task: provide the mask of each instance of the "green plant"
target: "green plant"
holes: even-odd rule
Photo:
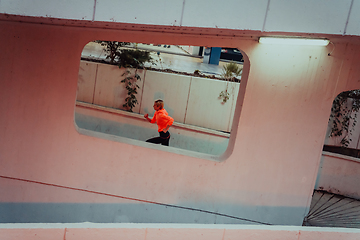
[[[123,50],[119,55],[119,64],[118,62],[119,67],[131,68],[135,68],[135,72],[134,75],[131,75],[131,72],[128,70],[122,75],[126,77],[120,82],[125,83],[125,87],[127,90],[127,97],[125,98],[125,102],[122,106],[132,113],[133,109],[138,102],[136,96],[139,86],[137,83],[138,79],[140,82],[141,78],[140,75],[137,73],[138,69],[144,69],[144,62],[151,62],[152,58],[150,57],[150,53],[146,51],[134,50]]]
[[[117,59],[118,59],[121,52],[120,48],[126,46],[130,45],[130,43],[129,42],[125,42],[109,41],[96,40],[95,42],[100,44],[101,46],[105,47],[105,51],[107,54],[107,55],[106,59],[110,59],[110,63],[115,63]]]
[[[235,62],[231,62],[223,66],[223,71],[222,75],[225,79],[225,81],[227,81],[226,89],[225,90],[220,92],[219,97],[222,101],[223,104],[227,102],[228,101],[230,97],[230,93],[228,91],[228,84],[231,80],[233,82],[237,81],[236,82],[239,80],[235,77],[241,76],[242,72],[242,67],[241,67],[237,64]]]
[[[223,103],[226,103],[229,98],[230,95],[226,89],[225,91],[221,91],[219,97],[220,98],[221,98]]]
[[[201,74],[200,70],[196,69],[194,72],[194,74],[195,76],[199,76]]]
[[[142,69],[144,68],[144,64],[147,62],[153,63],[149,52],[148,51],[136,50],[123,49],[118,53],[119,58],[117,62],[118,66],[120,67],[131,68]]]
[[[357,114],[360,109],[360,90],[354,90],[343,92],[336,97],[333,102],[331,113],[329,121],[331,122],[332,127],[330,133],[330,137],[341,137],[340,144],[343,147],[348,147],[351,141],[352,141],[351,136],[355,127],[357,123]]]
[[[95,41],[105,47],[105,50],[107,54],[107,59],[110,59],[110,63],[115,64],[119,66],[119,68],[134,68],[135,72],[133,76],[128,69],[121,75],[125,77],[121,81],[121,83],[124,83],[127,91],[127,96],[123,105],[126,110],[132,112],[135,106],[138,102],[136,96],[139,86],[136,82],[142,79],[138,73],[137,74],[138,69],[144,69],[144,64],[147,62],[154,63],[148,51],[143,51],[136,49],[127,49],[121,48],[131,44],[126,42],[106,41],[102,41],[98,40],[100,41]]]
[[[239,66],[239,65],[234,62],[229,62],[229,63],[223,66],[223,72],[222,76],[228,81],[235,81],[237,80],[236,77],[241,76],[243,68]]]
[[[125,98],[125,102],[123,105],[123,107],[127,109],[128,111],[132,112],[132,110],[138,102],[136,96],[138,87],[139,88],[140,88],[138,84],[137,85],[137,80],[141,80],[141,78],[139,74],[137,74],[137,70],[136,68],[134,75],[131,75],[131,71],[127,70],[121,75],[123,76],[127,76],[120,82],[125,83],[125,87],[127,90],[127,95],[129,95]]]

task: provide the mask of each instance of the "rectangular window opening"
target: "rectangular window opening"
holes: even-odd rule
[[[75,113],[75,123],[79,132],[84,134],[171,152],[220,161],[232,151],[231,135],[234,121],[238,121],[239,101],[240,80],[244,81],[243,68],[243,53],[235,48],[228,48],[192,46],[185,46],[162,44],[148,44],[105,41],[94,41],[88,43],[83,50],[80,63]],[[169,147],[157,145],[146,142],[147,139],[159,136],[157,125],[151,124],[143,117],[147,113],[151,119],[155,112],[153,105],[156,99],[162,99],[167,113],[175,120],[169,130],[170,134]]]

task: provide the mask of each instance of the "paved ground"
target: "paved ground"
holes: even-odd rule
[[[181,72],[185,72],[192,73],[196,70],[198,70],[202,73],[212,75],[220,76],[222,73],[222,67],[228,62],[220,61],[219,65],[216,65],[203,63],[203,59],[200,57],[196,57],[191,55],[192,51],[192,46],[177,46],[171,45],[170,47],[162,45],[158,46],[157,45],[137,44],[137,48],[147,50],[151,52],[151,56],[157,63],[157,65],[152,65],[153,68],[164,69],[170,69]],[[104,50],[102,46],[93,42],[89,42],[84,48],[82,53],[82,57],[87,57],[101,59],[105,59],[106,55]],[[148,63],[147,66],[151,66]]]

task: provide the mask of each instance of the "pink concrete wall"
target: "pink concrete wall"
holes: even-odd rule
[[[0,91],[0,175],[102,192],[145,200],[205,209],[274,224],[289,224],[300,225],[307,211],[314,187],[332,101],[336,95],[342,91],[360,87],[359,77],[360,45],[338,42],[332,56],[327,55],[334,47],[314,47],[261,45],[252,39],[224,36],[204,36],[143,31],[112,30],[17,23],[2,21],[0,25],[1,58],[0,71],[2,87]],[[238,47],[246,53],[249,59],[246,63],[243,81],[238,102],[242,107],[236,110],[232,136],[230,140],[234,145],[223,162],[216,162],[145,147],[78,134],[74,124],[74,110],[81,51],[86,43],[95,39],[104,39],[124,41],[204,46],[221,46]],[[102,203],[110,200],[95,197],[83,196],[69,190],[66,195],[56,198],[58,187],[47,193],[41,185],[32,186],[33,191],[24,193],[27,183],[0,178],[0,202],[35,202],[39,203],[70,202]],[[120,199],[115,201],[132,204],[131,200]],[[133,213],[140,218],[143,213]]]

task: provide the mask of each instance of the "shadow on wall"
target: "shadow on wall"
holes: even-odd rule
[[[210,209],[204,204],[199,203],[195,204],[180,203],[177,205],[164,204],[134,203],[37,203],[10,203],[4,202],[0,204],[0,223],[78,223],[83,222],[106,223],[181,223],[214,224],[248,224],[277,225],[285,222],[289,225],[302,226],[303,218],[296,219],[292,216],[300,216],[304,213],[302,207],[253,206],[222,204],[216,204],[217,209]],[[256,220],[261,218],[261,222]]]

